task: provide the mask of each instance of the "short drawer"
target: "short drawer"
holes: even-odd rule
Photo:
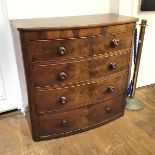
[[[126,49],[130,49],[132,45],[133,32],[131,31],[127,32],[125,32],[112,34],[104,36],[100,36],[94,37],[92,39],[92,49],[91,47],[93,55],[95,55],[107,53],[114,51],[122,50]]]
[[[116,53],[112,55],[106,55],[103,57],[97,58],[93,60],[90,61],[90,77],[91,79],[98,78],[103,78],[105,76],[115,73],[125,70],[128,70],[130,66],[130,51],[128,51],[128,52]]]
[[[85,85],[70,87],[66,88],[56,89],[50,90],[36,91],[36,103],[38,108],[38,112],[41,113],[57,111],[66,109],[70,109],[70,108],[83,106],[85,105],[94,103],[94,102],[108,98],[111,98],[119,94],[125,94],[128,78],[128,74],[124,73],[120,75],[116,75],[107,79],[105,79],[99,82],[88,84],[86,83]]]
[[[71,83],[75,82],[84,81],[89,79],[89,61],[82,61],[78,62],[64,63],[57,64],[41,65],[33,66],[34,82],[35,87],[47,87],[59,85],[63,85],[67,83]]]
[[[81,129],[91,127],[89,126],[94,126],[97,124],[102,123],[111,118],[117,115],[122,112],[123,112],[124,104],[125,104],[125,100],[124,96],[118,96],[110,100],[96,104],[90,105],[84,108],[78,109],[77,109],[70,111],[48,115],[44,115],[39,117],[39,123],[40,129],[39,127],[40,136],[44,136],[61,134],[66,132],[70,132]]]
[[[32,61],[46,61],[62,59],[66,59],[80,57],[84,57],[88,56],[88,39],[86,38],[76,39],[78,38],[69,38],[71,39],[66,39],[48,40],[42,40],[30,41],[30,50],[32,57]]]

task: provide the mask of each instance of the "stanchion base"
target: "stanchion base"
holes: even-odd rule
[[[139,100],[135,98],[133,98],[127,97],[126,102],[127,100],[126,109],[129,110],[135,111],[140,110],[144,108],[144,103]]]

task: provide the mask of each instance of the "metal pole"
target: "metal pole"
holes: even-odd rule
[[[145,29],[147,25],[147,20],[145,20],[143,19],[140,25],[141,26],[140,31],[139,39],[138,44],[137,54],[135,66],[134,70],[133,81],[132,87],[131,94],[129,98],[127,98],[127,102],[126,109],[131,110],[139,110],[143,108],[144,106],[144,104],[142,102],[135,98],[135,93],[137,81],[139,69],[140,62],[141,56],[143,45],[144,37],[145,33]]]
[[[138,44],[137,55],[135,66],[133,78],[133,84],[130,97],[133,98],[135,97],[135,92],[137,81],[139,69],[140,62],[141,56],[143,45],[144,37],[145,33],[145,29],[147,25],[145,24],[147,24],[147,20],[143,20],[142,19],[140,32]]]

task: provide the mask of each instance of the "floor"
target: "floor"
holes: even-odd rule
[[[31,138],[30,134],[25,118],[18,112],[7,114],[0,116],[0,155],[155,155],[155,85],[151,85],[153,86],[145,87],[136,90],[136,98],[140,99],[145,103],[145,107],[143,110],[134,112],[132,111],[126,111],[124,116],[113,122],[93,130],[87,132],[64,138],[57,139],[40,142],[34,142]]]

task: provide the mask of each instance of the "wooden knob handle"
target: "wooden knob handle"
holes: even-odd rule
[[[117,64],[115,63],[110,63],[109,65],[109,69],[113,69],[112,70],[117,68]]]
[[[108,88],[109,93],[110,92],[114,92],[115,88],[113,86],[109,85]]]
[[[66,50],[64,47],[59,47],[58,52],[61,56],[65,55],[67,51]]]
[[[109,114],[112,112],[112,108],[109,106],[107,107],[106,108],[106,113]]]
[[[113,39],[112,42],[113,47],[114,46],[118,46],[119,44],[119,40],[117,39]]]
[[[64,81],[67,77],[67,74],[65,72],[62,72],[58,73],[58,78],[60,81]]]
[[[68,126],[68,120],[64,118],[61,122],[61,125],[64,126]]]
[[[61,96],[59,99],[59,103],[63,104],[63,105],[67,103],[67,98],[65,96]]]

